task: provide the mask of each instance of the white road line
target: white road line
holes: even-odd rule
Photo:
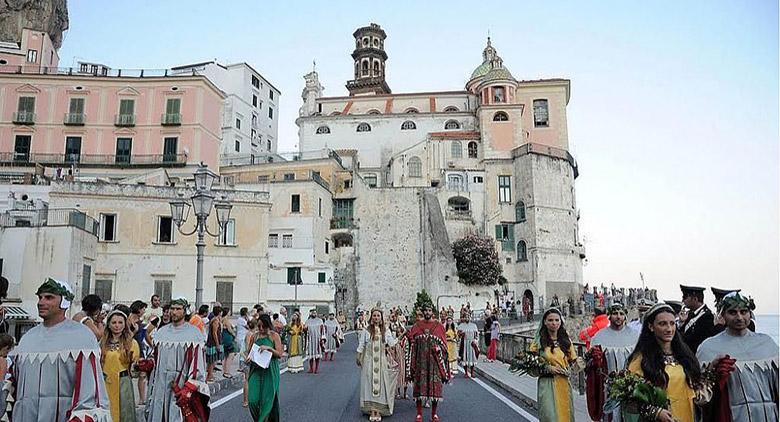
[[[539,422],[539,420],[531,414],[526,411],[516,404],[494,389],[488,385],[484,382],[476,378],[469,378],[475,382],[487,391],[496,397],[513,410],[520,415],[525,418],[530,422]],[[460,370],[463,371],[463,368],[459,366]]]

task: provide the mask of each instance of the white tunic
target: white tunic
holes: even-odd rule
[[[306,335],[306,356],[311,359],[321,359],[324,352],[321,341],[325,338],[325,326],[320,318],[309,318],[306,322],[305,326],[307,330]]]
[[[476,324],[472,322],[458,324],[457,331],[464,333],[463,334],[462,343],[459,343],[461,361],[461,366],[475,366],[477,362],[477,356],[472,344],[478,344],[479,334],[479,329]]]
[[[591,340],[591,347],[598,345],[602,348],[609,372],[625,369],[627,359],[635,347],[640,333],[625,325],[621,330],[617,330],[607,327],[597,332]],[[622,419],[622,414],[619,408],[611,412],[612,416],[611,422],[620,422]],[[602,419],[606,421],[609,414],[605,413]]]
[[[325,329],[326,341],[325,348],[325,352],[336,352],[337,348],[337,339],[339,335],[340,327],[337,321],[328,319],[324,322]]]

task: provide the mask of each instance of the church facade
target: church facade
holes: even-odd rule
[[[478,310],[487,301],[512,299],[518,303],[526,295],[539,309],[555,294],[564,297],[579,291],[585,251],[578,238],[578,212],[574,187],[579,168],[569,151],[567,108],[570,96],[570,81],[566,79],[517,80],[509,71],[489,37],[480,62],[463,88],[442,92],[393,93],[386,81],[386,32],[375,23],[354,31],[354,79],[347,81],[348,96],[326,98],[316,72],[306,74],[298,123],[300,152],[326,149],[336,151],[353,173],[353,179],[334,196],[334,220],[338,217],[337,203],[349,203],[349,224],[336,224],[331,235],[344,238],[351,252],[350,263],[336,262],[336,282],[346,285],[355,306],[371,306],[378,301],[389,304],[413,302],[415,293],[425,287],[438,305],[470,302]],[[469,287],[459,282],[450,244],[471,231],[494,238],[506,281],[503,286]],[[351,268],[339,275],[338,267]]]

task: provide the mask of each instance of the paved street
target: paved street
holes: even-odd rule
[[[293,374],[283,373],[281,377],[280,393],[281,419],[289,421],[364,421],[368,419],[359,411],[359,372],[355,362],[356,335],[349,334],[343,347],[334,362],[321,362],[320,374],[314,375],[303,373]],[[439,415],[442,421],[458,421],[465,420],[488,421],[506,420],[519,421],[536,421],[527,417],[529,410],[521,407],[519,402],[509,398],[494,386],[482,381],[465,380],[460,373],[450,385],[445,386],[444,401],[440,406]],[[211,412],[211,420],[238,422],[251,421],[249,411],[241,406],[241,395],[220,403],[220,399],[231,396],[232,392],[223,392],[212,398],[212,404],[218,404]],[[409,400],[396,400],[394,415],[386,420],[414,421],[415,416],[414,402]],[[425,409],[424,420],[429,421],[430,409]]]

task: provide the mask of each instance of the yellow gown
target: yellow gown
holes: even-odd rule
[[[447,344],[448,352],[448,359],[451,363],[456,361],[458,353],[457,340],[457,330],[450,329],[446,331]],[[451,368],[454,369],[457,367],[451,364]]]
[[[138,343],[135,340],[131,341],[132,360],[128,361],[122,349],[113,350],[109,349],[103,352],[104,356],[104,361],[102,368],[105,378],[105,383],[110,403],[111,414],[114,421],[119,421],[124,419],[120,418],[122,407],[126,406],[130,406],[135,410],[135,401],[134,397],[120,397],[120,373],[127,370],[129,375],[129,367],[134,363],[138,361],[140,354]],[[132,400],[131,404],[125,404],[122,406],[122,400]]]
[[[557,375],[539,377],[537,390],[539,407],[539,420],[547,422],[574,422],[574,417],[571,385],[568,377]],[[546,347],[540,355],[546,359],[549,365],[569,370],[569,365],[577,359],[576,350],[572,344],[566,354],[559,346],[552,351],[550,347]],[[529,347],[530,352],[539,352],[539,345],[533,341]]]
[[[669,379],[666,390],[667,396],[671,403],[671,412],[674,417],[681,422],[694,422],[694,415],[695,413],[693,400],[695,396],[694,390],[688,385],[683,367],[679,364],[673,365],[665,365],[665,371]],[[643,371],[641,367],[641,356],[632,360],[628,365],[628,370],[634,373],[644,377]]]

